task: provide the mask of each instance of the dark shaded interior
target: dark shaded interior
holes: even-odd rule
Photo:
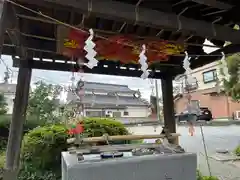
[[[60,5],[49,0],[45,1],[41,0],[36,1],[24,0],[15,1],[28,8],[42,13],[63,22],[86,29],[92,28],[99,34],[106,37],[113,34],[128,34],[136,36],[143,39],[149,38],[156,40],[161,39],[173,42],[183,43],[187,45],[187,53],[197,55],[205,55],[202,45],[207,37],[202,37],[193,32],[186,31],[183,26],[178,32],[176,29],[156,28],[132,22],[132,23],[119,19],[108,18],[108,16],[99,16],[89,12],[81,12],[77,9],[71,8],[66,6]],[[19,47],[25,47],[28,56],[57,60],[70,60],[68,58],[56,53],[57,32],[57,23],[20,7],[14,5],[13,8],[17,19],[10,29],[8,29],[4,40],[4,49],[2,53],[19,56]],[[212,23],[223,26],[232,28],[240,22],[240,17],[238,12],[239,6],[236,1],[188,0],[163,0],[159,1],[155,0],[116,0],[122,3],[136,5],[139,3],[139,7],[175,14],[182,14],[179,16]],[[169,67],[174,68],[173,73],[175,75],[183,72],[183,69],[180,67],[184,56],[172,56],[167,63],[151,66],[152,70],[166,71]],[[213,52],[218,56],[204,56],[192,58],[192,67],[195,68],[213,61],[221,56],[221,51]],[[100,66],[108,65],[112,67],[115,66],[125,66],[128,70],[130,67],[138,69],[138,65],[123,65],[117,62],[101,61]],[[239,45],[233,44],[228,47],[223,48],[224,53],[233,53],[239,51]],[[208,38],[213,44],[221,48],[225,42],[217,39]],[[71,70],[66,66],[56,65],[52,70]],[[44,64],[37,68],[48,69]],[[98,73],[105,73],[105,71],[98,71]],[[92,0],[91,3],[96,2]],[[120,73],[114,75],[120,75]]]

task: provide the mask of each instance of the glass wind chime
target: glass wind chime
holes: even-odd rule
[[[183,62],[183,67],[185,70],[185,79],[186,87],[188,95],[187,98],[188,99],[187,110],[189,114],[193,114],[194,108],[196,108],[196,106],[194,107],[192,103],[191,102],[191,98],[189,86],[190,85],[194,83],[197,83],[196,79],[195,79],[191,76],[190,59],[188,56],[187,52],[185,52],[186,55]],[[200,130],[202,138],[203,145],[204,147],[205,156],[208,168],[209,173],[210,177],[212,175],[209,161],[208,156],[209,158],[208,153],[204,136],[203,129],[203,125],[200,124]],[[221,61],[224,69],[223,70],[226,75],[226,78],[229,79],[229,76],[227,67],[226,62],[225,55],[222,51],[222,56]],[[190,118],[188,122],[190,126],[189,127],[189,133],[192,137],[193,136],[195,129],[194,131],[194,126],[193,126],[196,119],[192,118]],[[200,108],[198,105],[198,110],[200,113]],[[196,113],[196,109],[195,110]]]
[[[191,88],[192,85],[196,85],[197,84],[197,80],[191,75],[190,61],[191,57],[189,57],[187,52],[185,52],[185,57],[183,61],[183,67],[185,71],[185,88],[187,92],[187,101],[186,110],[188,113],[189,114],[195,114],[196,112],[200,112],[200,110],[199,105],[197,108],[196,106],[194,107],[192,103],[192,97],[190,92]],[[189,126],[189,133],[192,137],[195,131],[194,126],[194,121],[196,121],[197,120],[193,118],[196,116],[189,116],[188,122]]]

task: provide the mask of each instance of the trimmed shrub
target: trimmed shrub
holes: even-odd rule
[[[24,136],[22,150],[22,154],[21,158],[23,165],[19,175],[19,179],[28,180],[54,180],[58,179],[61,175],[61,152],[66,150],[68,146],[66,141],[69,135],[67,133],[67,128],[63,125],[52,125],[50,126],[38,127],[30,131]],[[85,118],[84,123],[85,135],[91,137],[97,136],[101,136],[106,133],[110,135],[124,135],[128,134],[128,132],[124,125],[117,121],[111,119],[105,118]]]
[[[110,135],[124,135],[129,134],[128,131],[122,123],[113,119],[109,118],[84,118],[84,123],[85,131],[90,137],[94,137],[101,136],[106,133]]]
[[[116,135],[126,135],[130,133],[128,131],[122,123],[113,119],[109,118],[85,118],[84,121],[84,130],[85,128],[84,134],[89,137],[94,137],[101,136],[105,134],[107,134],[111,136]],[[130,141],[113,141],[115,142],[110,142],[113,144],[130,143]],[[107,144],[104,142],[100,142],[102,143],[98,143],[98,145],[102,145]]]
[[[68,138],[66,126],[65,127],[61,125],[54,125],[50,126],[38,127],[32,130],[24,136],[22,150],[22,159],[24,163],[24,166],[28,165],[28,167],[32,167],[37,169],[41,169],[48,170],[58,166],[61,164],[61,159],[60,155],[63,150],[64,152],[67,148],[67,136]]]

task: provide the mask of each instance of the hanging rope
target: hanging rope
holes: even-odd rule
[[[187,111],[189,114],[188,124],[189,126],[189,132],[190,136],[193,136],[195,131],[194,126],[192,121],[194,121],[193,117],[192,116],[192,108],[193,110],[192,106],[191,99],[192,98],[190,90],[190,86],[191,86],[193,82],[192,81],[193,78],[191,76],[190,59],[190,57],[189,57],[187,52],[185,52],[185,56],[186,55],[183,61],[183,67],[185,70],[185,84],[186,88],[185,88],[187,91]]]
[[[185,75],[185,84],[187,88],[186,87],[187,93],[187,110],[190,116],[192,115],[193,104],[192,103],[192,98],[190,90],[190,88],[189,88],[192,82],[191,81],[192,78],[190,77],[191,75],[190,60],[187,52],[185,52],[186,56],[184,59],[183,66],[184,69],[186,70]],[[210,164],[209,162],[207,149],[205,140],[203,130],[202,125],[200,125],[201,134],[204,148],[205,155],[208,168],[209,172],[209,175],[212,176],[211,170],[210,168]],[[189,131],[190,136],[193,136],[195,132],[194,123],[197,119],[193,119],[193,117],[189,117],[192,119],[188,119]]]

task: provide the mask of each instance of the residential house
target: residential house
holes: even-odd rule
[[[119,85],[102,83],[90,82],[84,82],[83,95],[80,101],[75,94],[71,92],[68,93],[67,98],[68,103],[70,106],[74,106],[77,104],[83,104],[83,115],[91,117],[104,117],[127,118],[144,118],[149,116],[150,112],[149,103],[141,98],[136,96],[138,91],[131,90],[127,85]]]
[[[15,95],[16,89],[16,84],[11,84],[4,82],[2,83],[0,83],[0,92],[3,93],[5,98],[6,98],[6,102],[8,105],[8,110],[7,114],[12,114],[14,102]]]
[[[218,61],[211,63],[199,68],[192,70],[192,76],[196,78],[197,82],[197,86],[194,84],[189,94],[191,95],[191,100],[194,102],[199,103],[200,107],[208,107],[212,112],[214,118],[231,118],[234,116],[239,119],[240,111],[240,104],[232,101],[231,98],[226,95],[221,84],[223,78],[220,72],[220,66]],[[181,90],[179,94],[175,96],[175,109],[176,113],[180,113],[186,108],[187,98],[186,98],[188,94],[184,88],[184,83],[179,84]]]

